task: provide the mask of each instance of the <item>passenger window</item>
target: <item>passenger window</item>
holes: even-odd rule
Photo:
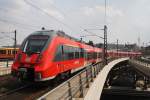
[[[68,60],[69,58],[68,54],[69,52],[69,46],[63,45],[64,55],[64,60]]]
[[[77,48],[75,48],[75,58],[79,58],[79,49]]]
[[[10,49],[9,51],[8,49],[8,55],[12,54],[11,53]]]
[[[74,59],[74,52],[73,47],[70,46],[68,49],[68,58],[71,59],[69,60]]]
[[[6,50],[0,50],[0,54],[6,54]]]
[[[62,61],[63,59],[63,46],[61,45],[59,46],[57,47],[59,48],[57,48],[55,56],[54,61]]]
[[[84,49],[80,48],[80,58],[84,58]]]

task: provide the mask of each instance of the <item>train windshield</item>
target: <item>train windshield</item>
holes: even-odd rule
[[[47,35],[33,35],[31,36],[26,40],[24,44],[23,51],[27,53],[40,53],[42,51],[46,44],[49,38],[49,36]]]

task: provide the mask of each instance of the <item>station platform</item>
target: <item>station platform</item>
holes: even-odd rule
[[[6,75],[11,73],[11,68],[10,68],[13,62],[14,61],[8,61],[10,62],[5,61],[1,61],[0,64],[0,76]]]
[[[8,68],[4,67],[0,67],[0,76],[6,75],[11,73],[11,68],[10,67]]]

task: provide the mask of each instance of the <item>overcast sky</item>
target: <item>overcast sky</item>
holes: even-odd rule
[[[74,37],[79,38],[84,35],[90,34],[82,30],[86,29],[102,29],[105,23],[108,27],[108,42],[115,42],[118,38],[120,43],[138,43],[138,37],[140,37],[141,46],[145,42],[150,42],[150,6],[150,0],[107,0],[107,11],[106,24],[104,20],[105,11],[104,0],[0,0],[0,32],[13,32],[16,28],[17,32],[17,38],[19,45],[25,37],[31,33],[35,31],[41,30],[41,27],[45,27],[47,29],[62,30],[68,34]],[[13,45],[13,33],[0,33],[0,45]],[[96,37],[87,37],[82,40],[93,40],[95,44],[104,41]],[[88,30],[92,33],[103,37],[103,30]]]

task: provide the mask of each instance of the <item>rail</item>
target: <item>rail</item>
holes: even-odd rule
[[[63,100],[67,99],[72,100],[74,98],[80,98],[84,97],[85,93],[86,94],[88,88],[89,88],[91,81],[92,83],[95,77],[96,79],[96,77],[103,67],[102,65],[103,65],[102,63],[98,63],[96,64],[87,66],[85,69],[62,84],[46,94],[39,98],[38,100],[44,100],[48,97],[49,97],[53,100],[58,100],[62,99],[60,100],[65,99]]]

